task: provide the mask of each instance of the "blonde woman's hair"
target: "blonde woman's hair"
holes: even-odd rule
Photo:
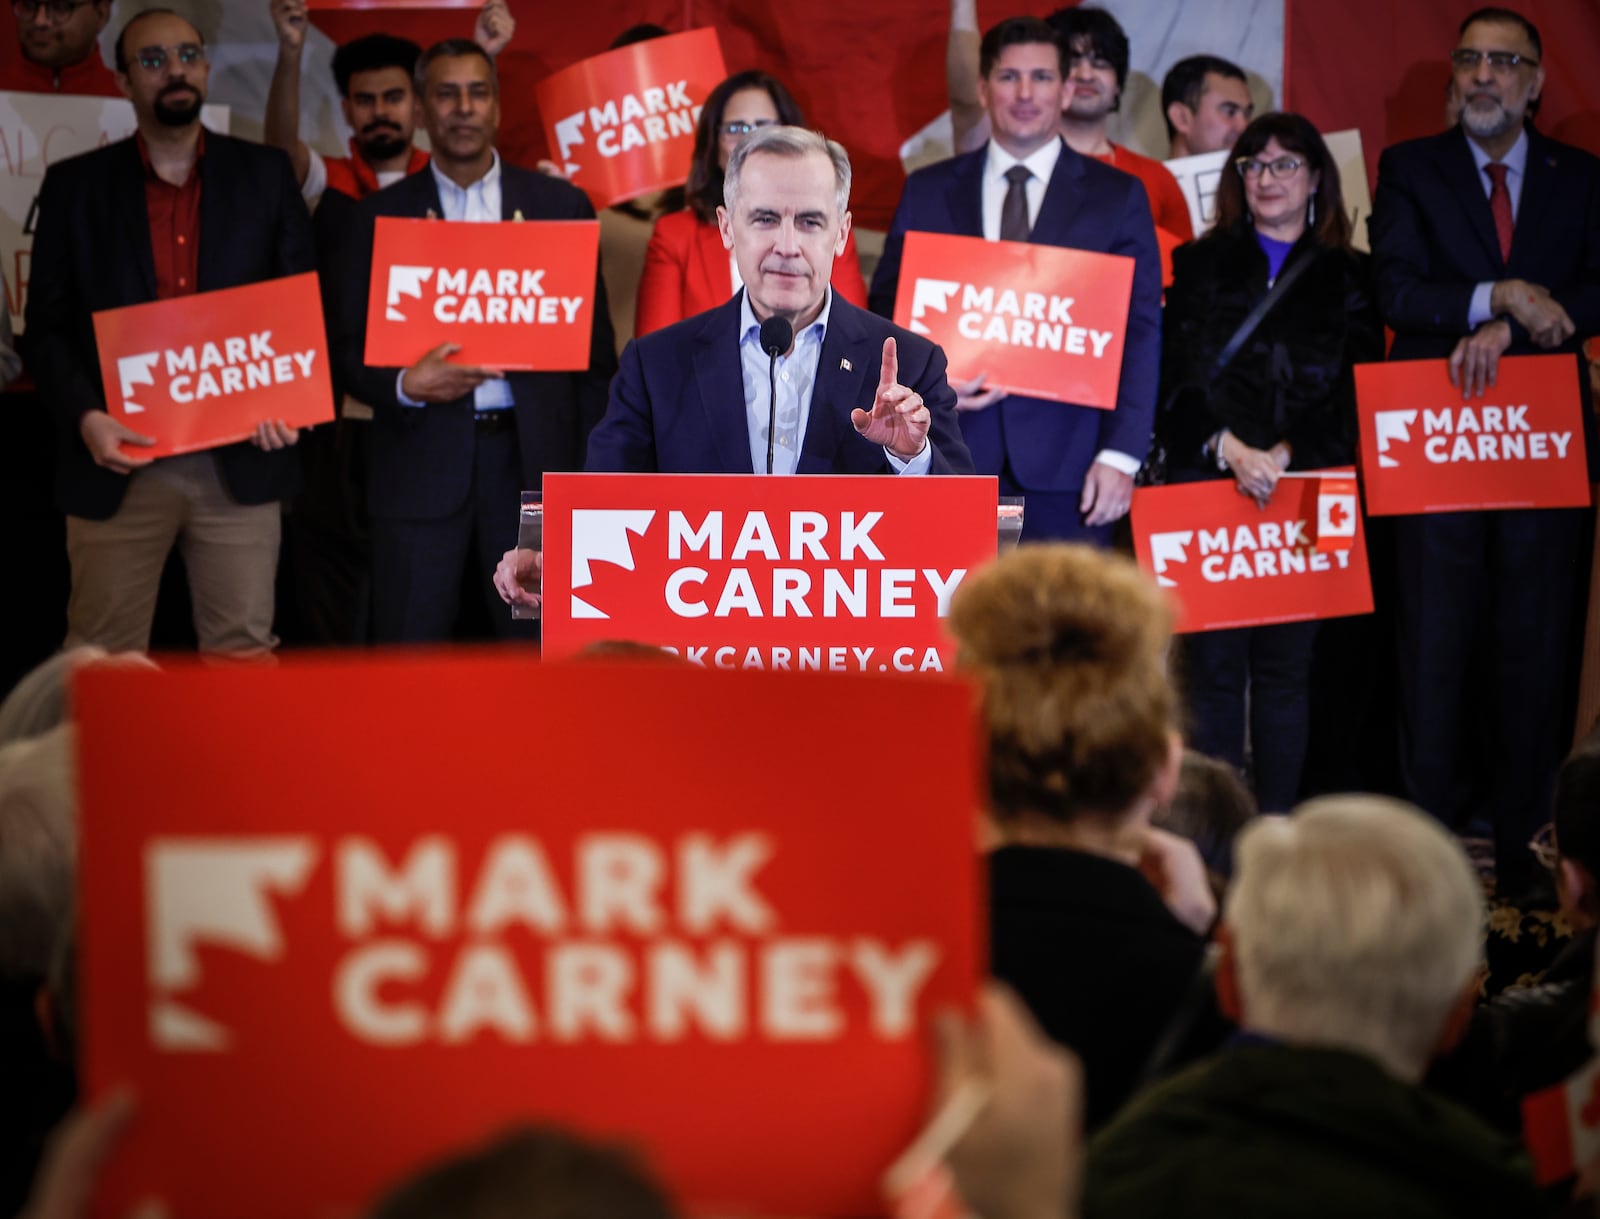
[[[1068,820],[1082,811],[1116,815],[1128,810],[1149,786],[1168,757],[1177,700],[1164,672],[1163,654],[1171,632],[1172,614],[1160,589],[1128,560],[1078,544],[1023,546],[965,580],[955,595],[948,623],[959,645],[959,663],[982,683],[989,740],[992,813],[999,819],[1030,812]]]

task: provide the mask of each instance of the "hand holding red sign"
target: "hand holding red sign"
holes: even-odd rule
[[[899,383],[896,342],[891,336],[885,340],[882,357],[880,382],[870,411],[857,408],[852,411],[852,423],[863,438],[883,446],[903,460],[909,461],[921,453],[926,444],[932,417],[920,394]]]
[[[1448,360],[1449,379],[1452,385],[1458,387],[1464,401],[1479,397],[1495,384],[1500,358],[1511,345],[1512,337],[1509,323],[1497,319],[1479,327],[1473,334],[1460,340]]]
[[[148,456],[138,456],[125,450],[124,445],[146,448],[156,445],[155,439],[131,429],[105,411],[90,409],[79,419],[80,434],[95,463],[116,473],[127,474],[150,463],[155,458]]]
[[[456,400],[471,393],[486,380],[503,378],[503,374],[491,369],[451,363],[448,358],[461,350],[459,343],[443,343],[429,351],[404,372],[400,388],[412,400],[426,402],[447,402]]]

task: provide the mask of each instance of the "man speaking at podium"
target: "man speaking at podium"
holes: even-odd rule
[[[604,418],[590,436],[585,469],[590,472],[671,473],[972,474],[972,460],[959,432],[944,354],[936,345],[841,299],[828,288],[833,260],[842,252],[849,229],[850,162],[842,147],[815,132],[775,125],[752,133],[729,158],[719,225],[743,287],[728,303],[630,343],[623,352]],[[537,559],[531,552],[508,551],[496,572],[495,587],[507,602],[536,603]]]

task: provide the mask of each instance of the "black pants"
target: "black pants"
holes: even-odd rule
[[[461,507],[448,517],[420,520],[374,515],[371,522],[374,638],[377,643],[449,641],[457,618],[465,570],[468,587],[478,587],[496,635],[502,638],[538,639],[538,620],[513,620],[492,585],[493,572],[503,553],[517,545],[521,485],[520,454],[514,425],[477,430],[472,489]]]
[[[1191,744],[1197,751],[1244,768],[1246,697],[1248,688],[1254,781],[1257,802],[1263,811],[1288,811],[1298,798],[1307,749],[1310,722],[1309,697],[1311,664],[1318,623],[1307,622],[1196,633],[1183,638],[1188,701],[1193,721]]]
[[[1501,886],[1524,884],[1533,877],[1533,860],[1525,844],[1548,817],[1554,776],[1569,742],[1578,660],[1579,590],[1586,587],[1586,510],[1558,509],[1457,513],[1401,518],[1396,521],[1396,554],[1399,577],[1397,655],[1401,701],[1401,761],[1408,796],[1453,829],[1479,818],[1493,824]]]

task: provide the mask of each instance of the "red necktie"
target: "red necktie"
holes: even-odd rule
[[[1507,185],[1507,166],[1500,163],[1490,163],[1484,167],[1491,180],[1490,207],[1498,239],[1503,261],[1509,262],[1513,233],[1513,219],[1511,199]]]

